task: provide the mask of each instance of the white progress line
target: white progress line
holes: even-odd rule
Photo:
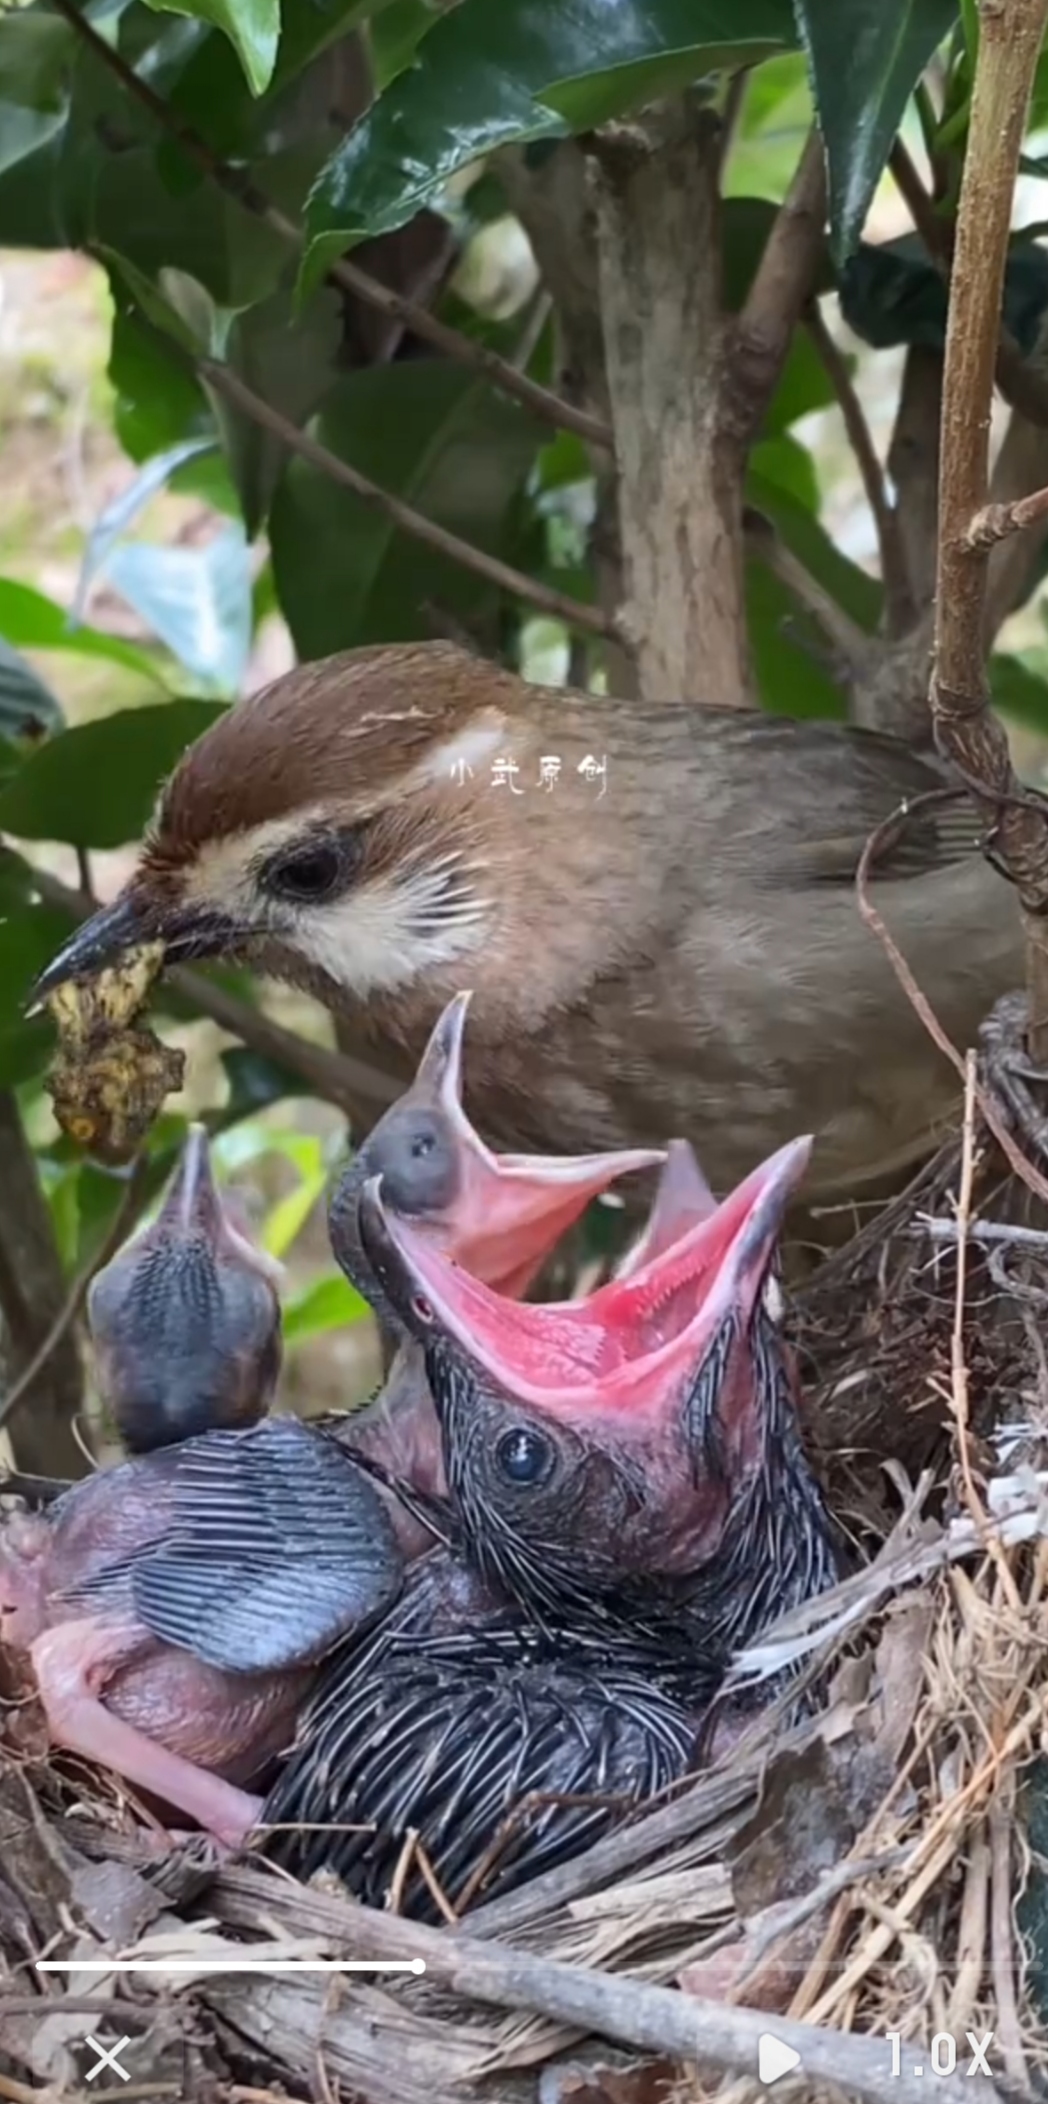
[[[219,1960],[208,1959],[164,1960],[102,1960],[36,1961],[33,1969],[45,1973],[93,1973],[105,1975],[116,1973],[226,1974],[231,1973],[273,1974],[300,1973],[322,1974],[337,1973],[406,1973],[418,1976],[425,1972],[426,1965],[423,1959],[400,1961],[238,1961],[224,1958]]]

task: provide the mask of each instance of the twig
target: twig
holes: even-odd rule
[[[859,470],[876,530],[882,578],[892,613],[891,627],[899,632],[915,612],[898,517],[889,497],[884,470],[876,452],[869,426],[846,360],[816,302],[811,303],[805,323],[836,395],[845,427]]]
[[[168,983],[181,998],[245,1044],[300,1078],[309,1090],[345,1110],[362,1101],[376,1110],[386,1109],[401,1092],[396,1082],[378,1069],[354,1057],[314,1043],[289,1030],[206,977],[185,967],[174,967],[167,975]],[[70,913],[76,921],[86,920],[97,909],[96,904],[34,865],[33,884],[40,897]]]
[[[964,1334],[966,1303],[968,1232],[970,1223],[975,1157],[975,1110],[977,1075],[975,1053],[969,1049],[965,1062],[965,1083],[960,1184],[956,1207],[957,1251],[954,1317],[951,1334],[951,1400],[955,1426],[958,1454],[969,1513],[978,1526],[986,1523],[986,1512],[976,1490],[972,1472],[969,1439],[970,1424],[969,1387]]]
[[[964,792],[959,789],[933,790],[905,802],[871,834],[865,845],[856,874],[857,901],[861,917],[881,943],[904,992],[934,1043],[951,1063],[963,1084],[966,1077],[966,1063],[944,1030],[870,896],[869,878],[881,849],[896,835],[899,826],[911,815],[938,802],[954,799]],[[1019,1149],[986,1091],[976,1084],[976,1099],[980,1114],[1015,1174],[1044,1202],[1048,1204],[1048,1182]]]
[[[621,641],[614,622],[599,609],[578,601],[512,567],[428,519],[302,431],[256,393],[228,366],[203,356],[193,361],[202,380],[256,423],[280,439],[288,449],[380,511],[403,532],[548,615],[607,639]]]
[[[989,547],[970,538],[988,497],[990,419],[1013,196],[1032,83],[1048,16],[1048,0],[1011,0],[1006,10],[984,4],[952,262],[944,371],[934,663],[931,698],[935,736],[940,751],[957,765],[977,804],[995,822],[997,855],[1018,890],[1025,913],[1031,1057],[1039,1062],[1048,1051],[1048,811],[1020,794],[1004,730],[990,708],[985,669],[985,610]]]
[[[771,522],[748,506],[743,516],[748,547],[779,579],[811,614],[834,649],[848,678],[857,679],[862,676],[870,656],[871,639],[866,633],[825,589],[781,538]]]
[[[485,346],[438,320],[427,308],[394,291],[344,257],[328,266],[325,279],[374,307],[388,319],[403,324],[454,361],[484,375],[499,390],[517,400],[554,428],[571,430],[590,443],[611,449],[611,433],[601,420],[561,399]],[[94,52],[97,59],[120,79],[127,91],[179,145],[216,185],[300,254],[306,245],[304,231],[267,198],[255,182],[217,156],[204,139],[142,79],[115,48],[105,41],[72,0],[55,0],[56,8]]]
[[[133,1163],[125,1189],[103,1242],[77,1275],[70,1288],[66,1301],[32,1359],[0,1403],[0,1429],[13,1414],[63,1338],[76,1320],[92,1280],[117,1252],[134,1222],[142,1200],[148,1172],[148,1157],[140,1154]]]
[[[1042,1253],[1048,1252],[1048,1232],[1029,1228],[1017,1224],[971,1220],[967,1226],[967,1241],[991,1245],[1002,1243],[1035,1249]],[[959,1234],[956,1220],[941,1220],[925,1215],[918,1214],[906,1232],[918,1239],[928,1238],[933,1241],[954,1242]]]
[[[726,353],[724,427],[740,447],[748,448],[779,378],[796,325],[811,296],[817,264],[823,244],[827,194],[825,152],[818,128],[812,127],[785,199],[777,214]]]
[[[1027,496],[1008,503],[989,503],[974,516],[967,531],[964,544],[969,551],[989,548],[1007,537],[1042,521],[1048,516],[1048,487],[1044,487]]]

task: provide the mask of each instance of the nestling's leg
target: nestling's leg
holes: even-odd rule
[[[980,1031],[980,1063],[985,1081],[1004,1110],[1007,1120],[1042,1158],[1048,1161],[1048,1069],[1035,1066],[1027,1053],[1025,1037],[1029,1011],[1025,994],[1013,993],[999,999]],[[1042,1084],[1046,1091],[1042,1105],[1037,1102],[1036,1085]]]
[[[256,1822],[262,1802],[151,1740],[105,1708],[100,1695],[115,1672],[153,1642],[137,1624],[80,1618],[44,1632],[32,1645],[30,1655],[49,1730],[56,1743],[102,1764],[190,1817],[225,1846],[238,1848]]]

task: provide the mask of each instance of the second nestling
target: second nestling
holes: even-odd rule
[[[59,1040],[47,1085],[59,1127],[76,1143],[103,1161],[119,1165],[135,1155],[167,1096],[183,1087],[185,1054],[162,1043],[152,1030],[136,1026],[136,1019],[164,962],[164,943],[154,942],[131,949],[119,963],[89,979],[68,981],[46,996],[46,1004],[55,1022]]]

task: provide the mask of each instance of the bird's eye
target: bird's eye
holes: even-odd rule
[[[431,1132],[420,1132],[413,1135],[409,1144],[409,1149],[412,1159],[419,1160],[428,1157],[433,1151],[436,1144],[435,1135]]]
[[[555,1461],[555,1452],[550,1441],[540,1434],[525,1428],[518,1428],[502,1436],[497,1445],[496,1456],[499,1469],[510,1483],[523,1487],[533,1487],[544,1483],[552,1471]]]
[[[345,871],[345,861],[338,843],[318,841],[283,852],[267,864],[260,876],[261,888],[272,896],[298,903],[317,903],[329,897],[341,887]]]

